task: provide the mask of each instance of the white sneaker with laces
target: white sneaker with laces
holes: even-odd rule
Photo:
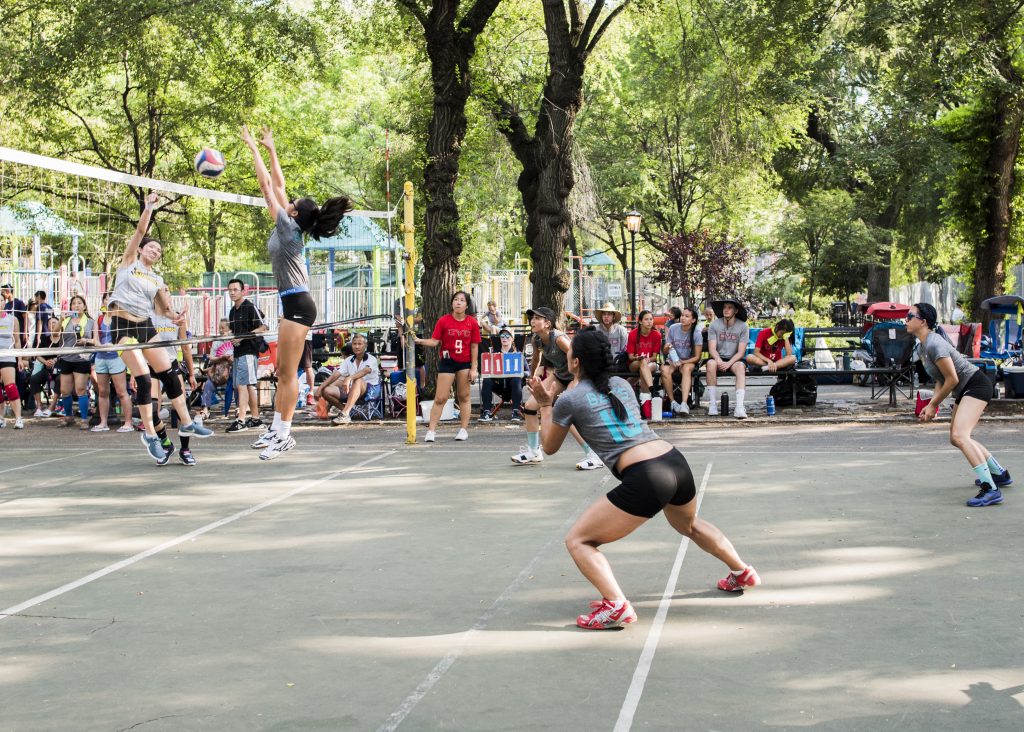
[[[33,416],[37,418],[43,418],[51,416],[50,410],[43,409],[41,408],[37,408]]]
[[[276,438],[276,432],[272,430],[267,430],[255,441],[251,444],[251,449],[262,449],[268,447]]]
[[[518,454],[511,456],[511,460],[517,464],[537,464],[543,462],[543,453],[540,451],[534,451],[528,446],[523,446]]]
[[[605,467],[604,463],[594,454],[592,453],[576,464],[576,470],[593,470]]]
[[[708,413],[707,411],[708,416],[720,416],[719,405],[715,402],[710,402],[708,408]]]
[[[735,406],[734,411],[734,417],[738,419],[746,419],[748,416],[746,412],[745,407],[741,402]]]
[[[24,429],[24,424],[23,419],[19,418],[15,420],[14,425],[14,429]]]
[[[688,405],[684,402],[679,404],[679,408],[677,411],[678,414],[686,415],[690,415],[690,410]]]
[[[671,405],[671,411],[675,413],[677,413],[681,412],[681,405],[677,402],[672,400]]]
[[[424,440],[425,443],[431,443],[435,442],[436,436],[434,430],[428,430],[425,435]]]
[[[295,447],[296,441],[288,435],[283,437],[276,436],[268,446],[259,454],[259,458],[266,461],[274,459],[289,450]]]
[[[469,435],[466,429],[460,428],[455,438],[456,441],[464,441],[468,440]]]

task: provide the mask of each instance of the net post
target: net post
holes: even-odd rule
[[[413,313],[415,306],[414,294],[415,290],[414,271],[416,256],[414,236],[414,188],[411,181],[405,181],[404,186],[404,212],[402,228],[404,236],[404,291],[405,349],[407,444],[416,444],[416,413],[418,409],[418,395],[416,383],[415,338],[414,318]]]

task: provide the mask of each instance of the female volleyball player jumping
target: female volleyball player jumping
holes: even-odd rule
[[[307,333],[316,320],[318,310],[309,292],[309,281],[303,254],[305,234],[318,239],[334,235],[343,216],[353,208],[348,197],[329,198],[321,208],[310,198],[288,199],[285,182],[270,128],[263,127],[261,143],[268,151],[270,162],[269,172],[257,144],[246,126],[242,127],[242,138],[252,153],[257,179],[275,227],[269,238],[267,246],[282,305],[282,315],[278,327],[277,373],[278,379],[272,427],[252,445],[255,449],[263,448],[259,456],[263,460],[271,460],[296,446],[291,434],[291,423],[298,397],[298,369]]]
[[[157,200],[157,195],[151,193],[146,199],[145,207],[134,233],[128,243],[117,271],[109,307],[111,340],[118,345],[133,340],[139,343],[152,343],[158,338],[151,316],[158,312],[176,323],[184,322],[185,314],[173,311],[169,294],[161,276],[152,270],[162,254],[162,245],[146,235]],[[206,438],[213,435],[212,430],[194,423],[189,414],[179,376],[171,368],[171,362],[164,347],[121,351],[121,356],[135,378],[136,388],[136,402],[145,429],[142,440],[150,456],[158,463],[166,462],[166,455],[154,428],[152,409],[150,368],[161,383],[181,421],[178,431],[180,436]]]
[[[548,420],[542,420],[542,445],[548,455],[557,452],[573,425],[622,483],[591,505],[570,530],[565,543],[580,572],[600,591],[602,599],[591,603],[592,612],[577,617],[577,626],[586,629],[608,629],[635,621],[637,615],[623,593],[600,546],[625,537],[662,510],[673,528],[728,565],[731,574],[717,583],[720,590],[735,592],[761,584],[755,569],[743,562],[727,537],[712,524],[698,517],[694,479],[687,461],[672,445],[658,437],[641,418],[639,405],[627,381],[609,374],[613,358],[607,336],[589,327],[574,336],[568,356],[568,366],[579,382],[574,388],[562,392]],[[534,399],[541,411],[551,409],[558,387],[533,376],[530,381]]]

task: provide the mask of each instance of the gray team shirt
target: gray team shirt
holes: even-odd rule
[[[83,317],[74,314],[61,320],[62,326],[58,344],[62,348],[70,348],[76,346],[79,338],[91,338],[95,325],[95,321],[88,317]],[[91,362],[91,354],[70,354],[66,356],[60,356],[63,360],[71,362]]]
[[[952,393],[954,398],[959,397],[966,387],[967,383],[977,372],[978,368],[972,364],[960,353],[954,348],[952,344],[936,332],[930,332],[926,338],[922,350],[922,361],[926,371],[930,377],[940,384],[944,383],[944,379],[936,363],[939,359],[951,357],[958,382]]]
[[[683,360],[691,358],[702,351],[703,347],[703,341],[700,329],[694,329],[692,334],[688,331],[680,324],[676,323],[671,326],[668,330],[667,337],[668,345],[675,349],[677,355]]]
[[[297,288],[308,290],[309,282],[303,254],[303,238],[297,223],[283,209],[279,209],[274,230],[270,236],[267,245],[273,271],[279,291],[283,292]]]
[[[573,377],[567,366],[567,354],[561,350],[557,343],[558,338],[567,334],[559,330],[551,329],[549,340],[545,346],[539,335],[534,335],[533,341],[534,349],[540,351],[542,364],[554,369],[557,376],[564,381],[571,380]]]
[[[610,469],[614,467],[619,456],[628,449],[641,444],[660,439],[642,419],[639,406],[632,389],[624,379],[612,376],[609,381],[610,388],[626,409],[627,417],[624,421],[617,418],[607,395],[598,392],[590,380],[582,380],[574,387],[562,393],[553,405],[552,421],[565,428],[575,426],[585,441]]]
[[[749,328],[746,323],[738,319],[734,319],[732,326],[727,327],[724,318],[718,318],[709,325],[708,339],[710,343],[716,343],[719,357],[725,360],[731,359],[741,348],[745,349],[749,338]]]
[[[127,267],[118,269],[116,273],[115,285],[110,298],[111,302],[116,304],[119,308],[139,317],[150,317],[155,310],[154,301],[158,293],[164,287],[164,282],[161,276],[142,265],[141,261],[137,260]]]
[[[5,349],[10,349],[14,347],[14,333],[19,324],[13,312],[0,310],[0,348]],[[0,357],[0,360],[5,362],[14,361],[14,357]]]
[[[613,324],[610,330],[605,329],[603,323],[599,323],[597,328],[607,336],[611,347],[611,353],[614,356],[625,351],[628,339],[628,333],[625,327],[620,324]]]
[[[171,319],[155,312],[151,319],[157,334],[157,341],[173,341],[177,339],[179,328]],[[179,358],[178,346],[165,346],[164,349],[167,353],[170,360],[173,361]]]

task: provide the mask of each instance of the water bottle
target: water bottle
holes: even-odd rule
[[[669,359],[672,364],[677,364],[681,360],[675,348],[671,347],[669,351]]]
[[[766,408],[768,416],[775,416],[776,412],[776,409],[774,397],[769,394],[766,399]]]
[[[661,396],[651,398],[651,412],[650,421],[663,421],[663,401]]]
[[[727,416],[729,404],[729,399],[727,393],[723,393],[721,396],[720,405],[720,415],[723,417]]]

